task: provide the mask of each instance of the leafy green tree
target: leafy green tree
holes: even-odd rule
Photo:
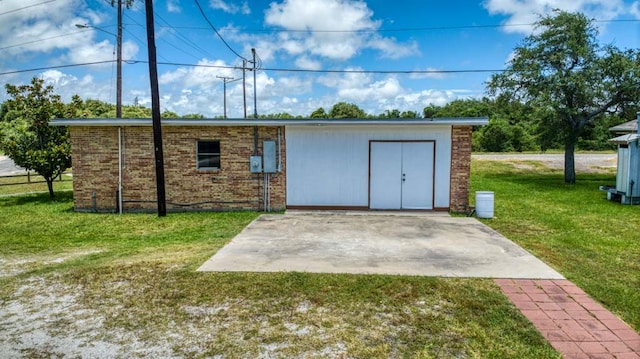
[[[400,118],[418,118],[420,117],[417,111],[404,111],[400,113]]]
[[[329,118],[345,118],[362,119],[368,117],[364,110],[360,109],[357,105],[343,102],[339,102],[333,106],[328,115]]]
[[[491,120],[487,126],[483,127],[480,131],[481,135],[478,140],[481,151],[494,152],[504,152],[513,150],[513,147],[511,143],[512,134],[511,133],[511,129],[506,121],[500,120]]]
[[[378,116],[380,118],[387,118],[389,119],[400,118],[400,111],[397,109],[393,109],[391,110],[384,110],[386,111]]]
[[[203,115],[199,113],[192,113],[188,114],[181,116],[182,118],[195,119],[203,119],[205,118],[204,115]]]
[[[597,41],[597,30],[590,19],[579,13],[571,13],[557,10],[553,15],[541,17],[536,26],[537,31],[524,39],[523,43],[515,48],[514,55],[507,68],[503,73],[493,75],[488,84],[488,90],[491,95],[504,95],[515,101],[520,101],[536,109],[541,120],[538,124],[543,141],[548,141],[556,137],[563,141],[565,153],[564,179],[566,183],[572,184],[576,181],[574,152],[579,139],[584,133],[586,127],[595,125],[606,111],[616,111],[620,105],[637,102],[640,94],[640,53],[634,50],[621,50],[611,45],[600,46]]]
[[[71,151],[68,131],[67,127],[55,127],[49,126],[50,120],[55,117],[65,117],[75,114],[77,110],[73,104],[68,108],[62,103],[59,96],[54,94],[53,86],[49,85],[45,86],[43,80],[34,77],[29,85],[14,86],[6,83],[6,91],[11,98],[2,105],[4,115],[0,124],[0,149],[7,155],[19,166],[31,171],[34,171],[44,177],[48,187],[50,197],[54,198],[53,180],[71,166]]]
[[[179,118],[180,116],[176,113],[172,111],[166,110],[162,112],[161,115],[162,118]],[[151,117],[150,115],[149,117]]]
[[[438,115],[441,110],[442,112],[442,107],[431,104],[429,105],[423,109],[423,117],[431,119],[432,118],[439,117]]]
[[[328,118],[328,114],[326,113],[324,108],[320,107],[312,112],[310,116],[310,118]]]
[[[441,107],[433,105],[429,105],[423,109],[423,114],[425,118],[444,117],[480,117],[489,116],[492,112],[493,103],[489,98],[477,99],[457,99]]]
[[[260,115],[259,118],[272,119],[291,119],[296,118],[296,117],[286,112],[283,112],[279,113],[275,113],[263,115]]]

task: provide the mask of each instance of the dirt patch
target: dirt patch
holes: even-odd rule
[[[54,256],[32,256],[25,258],[4,258],[0,257],[0,278],[15,276],[30,270],[44,266],[61,263],[68,260],[102,252],[101,250],[95,249],[96,250],[78,251],[62,253]]]
[[[412,331],[410,326],[393,314],[391,308],[372,303],[346,310],[328,307],[307,300],[291,301],[290,310],[281,310],[266,316],[264,309],[283,305],[269,300],[251,301],[232,299],[225,302],[199,305],[180,305],[171,313],[164,313],[161,307],[154,315],[168,318],[168,326],[130,327],[110,323],[113,317],[140,316],[138,309],[127,304],[96,303],[89,306],[81,298],[84,287],[64,284],[64,280],[58,276],[46,277],[35,276],[23,281],[0,309],[0,327],[3,331],[0,341],[0,357],[14,358],[23,357],[79,357],[84,358],[129,357],[160,357],[165,358],[198,357],[207,352],[223,352],[230,357],[272,358],[277,357],[344,357],[351,349],[372,343],[397,342],[399,337]],[[420,299],[400,311],[407,316],[427,317],[444,322],[455,322],[454,309],[451,302]],[[352,321],[363,321],[369,323],[367,327],[356,330]],[[451,349],[453,355],[464,355],[457,349]],[[132,283],[120,283],[120,287],[129,287]],[[112,289],[133,292],[131,288]],[[461,341],[457,333],[454,340]],[[212,358],[223,358],[215,354]]]
[[[98,358],[126,356],[172,357],[171,345],[146,343],[137,339],[132,333],[118,329],[105,330],[104,325],[105,318],[96,311],[80,304],[77,297],[81,288],[68,286],[54,280],[47,280],[41,277],[32,277],[27,280],[15,292],[11,299],[4,302],[0,311],[0,326],[3,330],[3,334],[0,338],[0,347],[3,357],[69,357]]]

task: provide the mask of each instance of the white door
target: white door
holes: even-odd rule
[[[371,142],[370,161],[370,208],[375,209],[433,209],[433,180],[434,158],[434,142]]]
[[[401,160],[402,154],[402,142],[372,142],[370,153],[370,208],[379,209],[400,209],[402,197],[402,179],[400,175],[402,171],[402,164]]]

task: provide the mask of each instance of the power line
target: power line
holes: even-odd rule
[[[100,61],[83,63],[51,66],[35,68],[0,72],[0,75],[4,75],[21,73],[47,70],[64,68],[77,67],[94,65],[110,63],[114,62],[114,60],[106,60],[104,61]],[[138,62],[137,60],[133,63]]]
[[[57,0],[49,0],[39,3],[30,5],[20,8],[15,9],[1,13],[0,14],[0,15],[4,15],[6,14],[15,12],[29,8],[38,6],[56,1]]]
[[[224,39],[215,27],[208,18],[204,12],[198,0],[194,0],[200,12],[206,21],[214,31],[220,39],[226,46],[226,47],[238,57],[248,61],[247,59],[239,54],[234,50],[233,50],[230,46]]]
[[[154,16],[165,24],[165,25],[160,24],[158,20],[154,21],[158,27],[172,29],[171,34],[178,38],[178,40],[199,52],[205,56],[209,57],[213,57],[213,55],[199,46],[194,42],[180,32],[159,14],[154,11]],[[179,51],[199,61],[199,57],[182,49],[171,43],[167,39],[161,38],[160,40]],[[134,24],[143,28],[146,26],[139,23],[133,18],[127,14],[124,15],[134,23]],[[134,3],[134,8],[139,9],[137,6],[137,3]],[[161,58],[165,60],[167,59],[159,55],[160,59]]]
[[[18,44],[11,45],[0,48],[0,50],[9,49],[9,48],[18,47],[42,41],[44,41],[61,37],[69,36],[72,35],[89,31],[94,31],[90,29],[88,30],[76,31],[69,33],[43,38]]]
[[[263,68],[264,71],[279,72],[310,73],[332,73],[355,74],[445,74],[468,73],[493,73],[506,71],[503,69],[469,69],[447,70],[340,70],[336,69],[318,70],[298,69],[276,68]],[[0,73],[2,75],[46,70],[62,68],[86,66],[108,63],[114,62],[111,60],[106,61],[90,62],[84,63],[63,65],[26,69],[3,72]],[[241,69],[241,67],[235,66],[196,64],[169,62],[158,62],[159,65],[173,66],[198,67],[228,69]],[[145,64],[149,61],[137,60],[123,60],[129,64]]]
[[[352,30],[319,29],[321,30],[301,29],[243,29],[242,31],[246,33],[373,33],[396,32],[411,32],[426,31],[449,30],[481,29],[488,28],[505,28],[512,27],[533,26],[537,23],[521,23],[519,24],[497,24],[475,25],[460,25],[444,26],[422,27],[392,28]],[[636,22],[640,22],[640,19],[623,19],[601,20],[594,19],[594,22],[603,23],[613,23]],[[188,26],[177,26],[173,29],[202,30],[210,30],[206,27]]]
[[[167,24],[169,28],[173,30],[172,33],[178,37],[180,39],[187,45],[198,51],[206,56],[213,57],[215,57],[213,55],[179,32],[177,29],[170,25],[168,21],[167,21],[158,14],[156,13],[154,14],[162,21],[166,24]],[[193,55],[189,55],[191,56],[197,59],[197,57]]]

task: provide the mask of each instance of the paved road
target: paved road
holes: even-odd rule
[[[25,173],[25,170],[21,168],[16,166],[7,156],[1,155],[0,156],[0,176],[5,176],[9,175]]]
[[[598,153],[596,154],[590,153],[588,154],[575,154],[576,172],[584,172],[615,171],[617,163],[617,153]],[[478,159],[506,161],[506,162],[515,161],[539,161],[552,168],[559,169],[564,169],[564,154],[504,154],[478,155],[475,154],[471,157]]]

